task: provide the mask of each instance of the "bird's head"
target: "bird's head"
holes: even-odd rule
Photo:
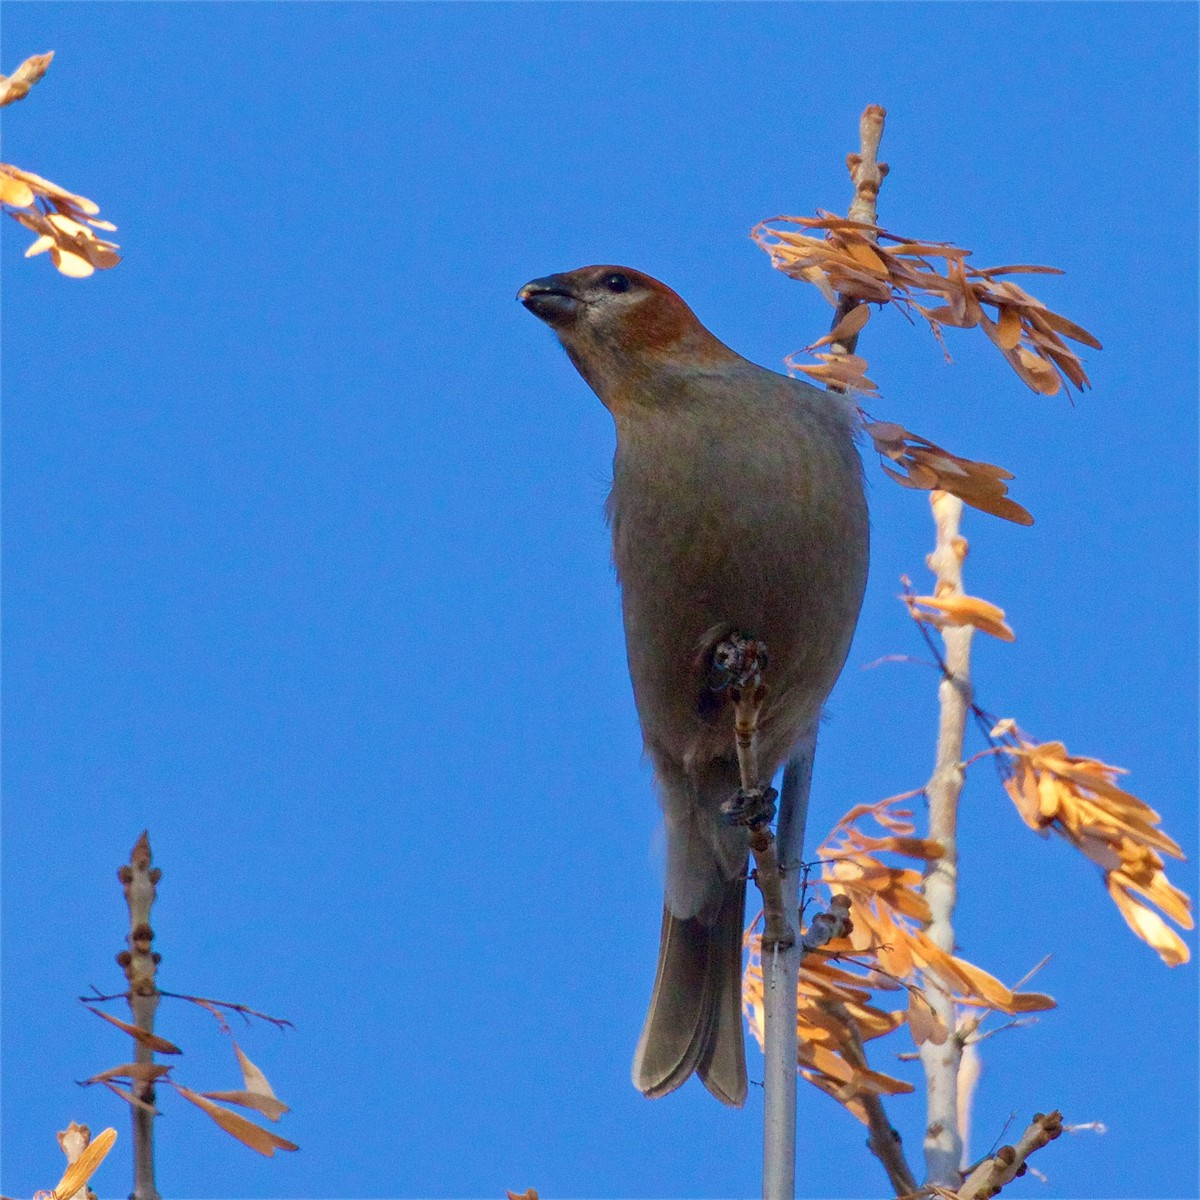
[[[518,291],[519,301],[554,330],[579,371],[611,410],[625,406],[633,393],[645,394],[645,383],[667,368],[711,365],[739,358],[703,327],[686,303],[670,288],[650,276],[630,268],[600,264],[535,279]]]

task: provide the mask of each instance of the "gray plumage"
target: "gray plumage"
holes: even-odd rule
[[[802,736],[813,728],[846,658],[861,602],[867,571],[868,526],[853,408],[846,400],[747,362],[710,335],[671,289],[627,268],[594,267],[534,282],[522,291],[522,300],[555,328],[578,368],[614,415],[618,442],[608,507],[634,694],[667,828],[667,872],[659,961],[652,998],[633,1064],[634,1085],[651,1097],[669,1093],[695,1071],[719,1100],[739,1106],[747,1094],[741,1009],[741,963],[748,834],[722,824],[718,810],[739,785],[731,706],[711,689],[711,650],[732,632],[764,641],[768,650],[767,697],[759,720],[758,759],[766,783]]]

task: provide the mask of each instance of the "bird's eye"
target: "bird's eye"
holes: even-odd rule
[[[629,277],[623,273],[616,272],[605,275],[601,281],[602,286],[607,290],[614,293],[623,293],[629,291],[632,285]]]

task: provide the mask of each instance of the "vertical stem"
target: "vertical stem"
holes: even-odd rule
[[[765,1097],[762,1195],[765,1200],[792,1200],[795,1194],[797,1051],[797,979],[802,950],[796,935],[789,947],[763,947]],[[781,877],[782,906],[790,931],[795,935],[798,922],[798,895],[815,746],[815,728],[798,744],[786,766],[780,800],[777,842],[776,846]]]
[[[924,893],[932,915],[926,931],[937,946],[951,955],[955,950],[954,913],[957,897],[957,814],[963,782],[963,740],[971,703],[970,656],[973,627],[952,625],[943,628],[945,674],[939,687],[940,717],[935,767],[927,788],[930,839],[942,844],[942,854],[926,868]],[[927,1184],[956,1189],[961,1181],[962,1140],[958,1110],[958,1076],[961,1052],[953,997],[934,976],[925,974],[926,999],[949,1033],[942,1046],[926,1042],[919,1048],[927,1085],[927,1122],[924,1142]],[[936,547],[927,562],[937,578],[935,594],[941,598],[962,593],[962,565],[968,545],[958,532],[963,502],[947,493],[934,490],[930,498],[937,534]]]
[[[768,945],[764,931],[763,951],[765,1090],[763,1200],[792,1200],[795,1188],[796,1101],[798,1052],[797,1033],[798,973],[803,952],[798,936],[788,945]],[[799,921],[798,894],[816,737],[815,725],[797,744],[785,769],[778,824],[777,857],[782,873],[782,909],[789,926]],[[877,159],[886,113],[880,105],[869,105],[860,118],[860,153],[848,155],[847,164],[856,192],[849,212],[852,218],[874,224],[878,191],[888,167]],[[856,303],[840,296],[833,324],[835,328],[847,309]],[[836,354],[852,353],[854,338],[848,346],[836,342],[830,349]]]
[[[127,939],[128,949],[116,956],[129,982],[129,1002],[135,1025],[152,1034],[159,997],[156,980],[156,970],[160,956],[152,951],[153,934],[150,918],[161,870],[151,867],[151,851],[147,832],[142,833],[132,850],[129,863],[119,869],[130,916],[130,929]],[[154,1144],[154,1120],[155,1088],[152,1080],[133,1080],[133,1093],[149,1107],[131,1106],[134,1149],[134,1188],[130,1200],[160,1200],[155,1181]],[[135,1063],[154,1063],[153,1051],[135,1039]]]
[[[870,1134],[866,1146],[882,1163],[896,1197],[910,1196],[919,1190],[905,1157],[899,1132],[894,1128],[888,1118],[880,1095],[869,1092],[861,1092],[857,1099],[864,1109]],[[863,1070],[869,1069],[857,1022],[843,1001],[822,1005],[841,1022],[851,1037],[842,1044],[843,1055],[853,1066]]]
[[[877,203],[880,187],[888,172],[887,164],[878,161],[878,153],[884,129],[886,110],[880,105],[868,105],[860,117],[860,152],[847,155],[847,164],[856,191],[848,212],[849,219],[872,225],[877,223]],[[844,316],[862,301],[840,294],[831,328],[836,329]],[[859,335],[854,334],[832,344],[831,352],[835,354],[854,354]],[[870,241],[877,242],[877,235],[872,232],[865,235]]]

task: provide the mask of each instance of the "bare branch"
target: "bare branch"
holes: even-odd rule
[[[133,847],[128,865],[122,866],[118,874],[124,890],[130,916],[130,931],[127,938],[128,948],[116,957],[130,983],[129,1000],[135,1023],[146,1035],[153,1035],[155,1014],[160,1001],[155,974],[160,956],[152,951],[153,932],[150,920],[161,870],[151,867],[151,851],[147,832],[143,832]],[[155,1184],[154,1149],[155,1088],[153,1078],[134,1080],[132,1092],[140,1104],[131,1107],[134,1144],[134,1189],[131,1200],[161,1200]],[[154,1052],[144,1039],[135,1039],[135,1063],[154,1065]]]
[[[848,219],[872,226],[877,225],[877,202],[879,189],[888,171],[887,163],[879,163],[877,156],[884,129],[886,110],[880,105],[868,105],[860,119],[860,152],[847,155],[847,165],[856,191],[848,213]],[[854,353],[863,322],[851,321],[849,328],[853,331],[841,335],[831,344],[831,353],[841,355],[850,355]],[[851,311],[861,305],[863,301],[840,292],[831,331],[838,331],[844,325]],[[877,238],[868,232],[867,239],[877,243]]]
[[[761,954],[764,1018],[764,1091],[763,1200],[791,1200],[795,1193],[796,1105],[798,1049],[797,1019],[800,948],[794,936],[791,945],[776,944],[769,951],[764,940]],[[776,849],[783,868],[779,882],[781,899],[786,915],[799,913],[799,890],[816,734],[815,728],[796,748],[786,767],[781,794]]]
[[[870,1134],[867,1144],[872,1153],[878,1158],[886,1171],[895,1195],[902,1198],[918,1191],[918,1185],[903,1153],[901,1137],[886,1115],[881,1096],[871,1092],[861,1092],[857,1098],[865,1111]],[[858,1029],[857,1023],[843,1002],[826,1006],[845,1024],[851,1035],[842,1052],[851,1065],[865,1071],[870,1069]]]
[[[924,891],[931,915],[926,931],[933,943],[950,955],[955,947],[953,916],[957,897],[957,812],[963,781],[963,743],[967,718],[971,710],[970,650],[974,629],[969,624],[943,628],[945,674],[939,688],[940,717],[935,767],[926,790],[929,801],[929,838],[942,846],[942,854],[927,866]],[[951,1033],[940,1045],[928,1040],[920,1048],[927,1084],[927,1120],[925,1137],[926,1183],[954,1188],[959,1183],[963,1145],[959,1121],[958,1075],[962,1044],[956,1032],[955,1002],[947,986],[930,973],[926,973],[925,993],[931,1009]],[[962,564],[968,545],[959,533],[963,502],[947,493],[936,491],[930,497],[937,532],[936,547],[928,562],[937,579],[936,594],[941,597],[962,595]]]
[[[985,1200],[999,1193],[1003,1187],[1026,1172],[1026,1159],[1033,1153],[1061,1135],[1063,1128],[1061,1113],[1055,1111],[1047,1115],[1038,1113],[1014,1146],[1002,1146],[995,1154],[984,1160],[972,1170],[957,1192],[957,1200]]]
[[[758,875],[782,865],[782,876],[765,880],[773,892],[777,885],[783,908],[783,937],[768,943],[767,934],[773,932],[769,911],[762,946],[762,962],[764,993],[764,1029],[765,1083],[763,1200],[790,1200],[795,1190],[798,975],[802,953],[791,931],[798,912],[798,890],[816,736],[816,729],[795,749],[786,769],[780,805],[777,846],[763,847],[776,852],[765,856],[752,840]],[[856,175],[856,163],[849,163],[856,190],[855,203],[871,189],[872,202],[882,175],[873,167],[885,116],[882,108],[873,105],[865,111],[860,126],[862,149],[858,165],[868,158],[872,166]],[[768,894],[763,888],[765,907]]]
[[[252,1017],[269,1023],[281,1030],[294,1027],[292,1022],[286,1019],[274,1017],[239,1003],[222,1001],[204,997],[164,991],[160,991],[159,995],[165,998],[180,999],[194,1004],[211,1013],[218,1022],[223,1032],[231,1032],[228,1025],[219,1009],[226,1009],[239,1015],[250,1025]]]

